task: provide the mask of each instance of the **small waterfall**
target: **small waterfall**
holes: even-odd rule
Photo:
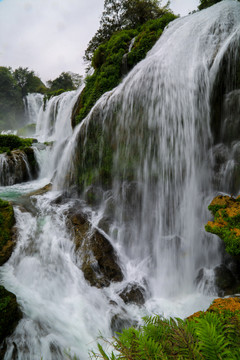
[[[10,155],[6,154],[7,153],[0,154],[0,186],[6,186],[13,185],[17,183],[20,183],[24,181],[31,180],[32,178],[30,167],[28,161],[27,155],[23,151],[19,150],[13,150]]]
[[[68,140],[72,134],[71,119],[72,111],[75,104],[79,95],[83,88],[82,85],[78,90],[74,91],[65,92],[58,96],[52,97],[46,104],[45,109],[41,108],[40,114],[37,121],[36,130],[36,135],[37,139],[41,142],[53,142],[53,146],[49,150],[45,160],[42,164],[41,169],[41,177],[48,176],[51,178],[54,175],[55,169],[64,149],[67,145]]]
[[[25,97],[24,101],[25,109],[25,113],[27,114],[28,124],[31,124],[36,123],[39,116],[40,110],[42,108],[43,104],[43,100],[44,96],[42,94],[36,93],[30,93]]]

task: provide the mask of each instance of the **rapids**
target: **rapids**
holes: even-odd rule
[[[68,353],[82,360],[87,359],[89,350],[96,347],[96,339],[100,332],[107,337],[111,336],[111,318],[118,313],[133,321],[140,321],[143,315],[157,313],[167,316],[185,317],[198,310],[207,308],[216,294],[212,269],[221,262],[220,241],[214,236],[205,233],[204,225],[209,217],[207,206],[217,191],[225,191],[224,173],[217,186],[214,182],[214,138],[211,127],[211,97],[224,57],[229,53],[229,60],[234,62],[240,41],[240,4],[236,1],[225,0],[210,8],[177,20],[170,24],[147,57],[134,68],[117,88],[102,96],[86,119],[71,132],[71,113],[81,89],[52,98],[36,113],[36,137],[41,141],[55,142],[53,146],[39,157],[41,172],[38,181],[0,188],[0,197],[14,201],[18,232],[18,242],[12,257],[0,270],[1,283],[16,295],[24,315],[12,336],[7,339],[7,350],[4,360],[57,360],[66,359]],[[93,226],[98,228],[109,209],[109,203],[113,204],[111,208],[111,221],[107,233],[119,256],[124,276],[123,283],[113,283],[107,288],[99,289],[89,286],[79,268],[65,218],[66,211],[73,205],[85,209]],[[114,149],[112,169],[112,189],[102,189],[102,201],[93,207],[85,202],[85,187],[80,198],[71,197],[71,191],[76,182],[76,168],[84,162],[85,148],[90,140],[89,128],[96,119],[103,135],[103,140],[107,139]],[[135,282],[146,288],[147,298],[144,306],[125,304],[117,294],[128,282]],[[21,195],[45,185],[53,180],[53,191],[41,196],[32,196],[30,200],[34,211],[21,211]],[[196,277],[200,268],[204,269],[204,276],[200,284],[196,285]],[[56,199],[64,192],[67,197],[61,204]],[[96,170],[101,169],[101,145],[99,149],[100,157]],[[80,163],[77,154],[79,145],[82,150]],[[227,80],[231,74],[230,70],[225,75]],[[130,181],[128,174],[130,167],[131,173]]]

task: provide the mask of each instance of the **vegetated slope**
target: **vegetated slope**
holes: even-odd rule
[[[148,21],[144,24],[134,29],[124,30],[118,32],[112,35],[108,41],[100,45],[94,52],[92,60],[92,65],[94,69],[94,74],[87,76],[85,81],[86,85],[80,96],[76,105],[73,111],[72,122],[73,126],[79,123],[85,118],[101,95],[117,86],[120,82],[123,76],[133,68],[137,63],[143,59],[158,39],[167,25],[177,17],[170,12],[165,14],[160,18]],[[129,49],[131,42],[134,38],[134,42],[131,49]]]

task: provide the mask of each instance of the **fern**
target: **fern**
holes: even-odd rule
[[[232,358],[229,356],[232,355],[228,348],[230,343],[226,336],[226,332],[224,327],[224,323],[222,323],[220,318],[219,318],[218,314],[208,312],[204,318],[199,319],[196,325],[196,333],[198,338],[200,351],[201,351],[203,355],[206,360],[228,359]]]

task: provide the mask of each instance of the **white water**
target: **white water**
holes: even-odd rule
[[[146,59],[135,68],[118,88],[102,97],[89,117],[78,127],[58,159],[47,161],[49,171],[44,170],[50,180],[58,164],[55,187],[62,188],[66,174],[73,170],[75,153],[79,137],[85,134],[86,145],[88,125],[95,119],[101,124],[104,134],[116,150],[114,157],[114,180],[112,190],[104,194],[104,200],[100,206],[90,210],[92,223],[96,226],[106,212],[109,201],[113,202],[109,234],[118,252],[123,268],[125,278],[122,284],[111,284],[110,288],[96,289],[88,285],[78,267],[71,240],[64,219],[64,213],[72,202],[60,206],[53,201],[60,193],[56,191],[40,197],[31,198],[36,208],[35,216],[16,208],[17,225],[19,230],[18,244],[10,260],[1,268],[1,280],[6,288],[15,293],[24,313],[24,317],[9,341],[5,360],[13,359],[13,342],[17,349],[17,359],[26,360],[44,359],[53,360],[66,358],[63,352],[69,348],[81,359],[87,359],[88,350],[95,347],[95,340],[100,330],[106,337],[111,335],[110,323],[111,317],[118,312],[134,320],[139,320],[144,314],[153,313],[183,317],[208,306],[214,295],[214,286],[206,289],[204,282],[196,288],[194,281],[200,268],[205,268],[205,280],[212,280],[212,268],[220,262],[217,239],[204,233],[204,226],[209,216],[206,209],[215,191],[211,185],[212,173],[212,137],[209,124],[209,99],[217,68],[227,44],[231,44],[234,35],[239,37],[240,4],[233,1],[225,1],[207,10],[174,22],[163,35]],[[38,137],[43,140],[59,140],[53,150],[57,155],[59,147],[63,149],[67,139],[71,135],[70,116],[76,93],[69,93],[49,101],[41,124],[37,124]],[[148,297],[145,307],[124,304],[116,293],[130,281],[135,281],[143,286],[147,281]],[[131,159],[137,159],[132,183],[119,181],[128,170],[127,165]],[[21,192],[20,186],[0,189],[0,197],[10,191]],[[118,303],[117,307],[109,303],[110,299]],[[37,182],[28,185],[37,188]],[[76,206],[85,206],[81,200]]]
[[[29,125],[30,124],[36,123],[38,120],[39,114],[41,109],[43,105],[43,100],[44,96],[42,94],[36,93],[29,93],[25,98],[25,110],[27,117]]]

